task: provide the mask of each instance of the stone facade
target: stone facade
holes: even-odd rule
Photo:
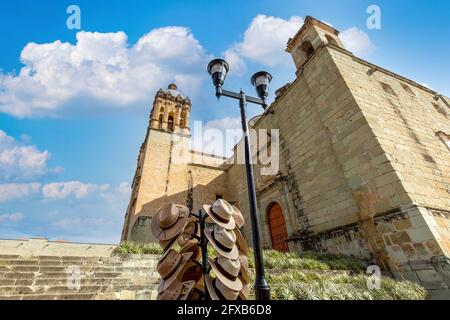
[[[288,43],[287,51],[291,53],[297,69],[295,81],[278,90],[276,100],[265,113],[252,122],[253,129],[278,129],[280,134],[280,170],[275,176],[260,176],[261,165],[255,165],[262,240],[265,247],[272,247],[268,217],[269,206],[276,202],[281,206],[286,223],[290,251],[317,250],[353,254],[370,259],[399,276],[418,281],[430,289],[448,293],[449,283],[450,229],[450,112],[449,99],[419,84],[356,57],[344,48],[336,30],[308,16],[300,31]],[[194,203],[211,202],[217,192],[239,207],[248,218],[248,202],[246,188],[245,167],[229,161],[226,166],[206,167],[205,171],[194,171],[195,164],[186,166],[177,173],[177,189],[170,194],[179,194],[185,200],[189,182],[188,171],[198,179],[205,178],[201,183],[209,193],[194,193]],[[167,170],[167,157],[160,156],[169,152],[169,147],[161,145],[157,160],[147,152],[142,152],[152,163],[150,175]],[[163,189],[166,181],[158,174],[159,179],[141,180]],[[148,204],[148,197],[141,199],[133,216],[139,216],[143,206]],[[251,241],[251,231],[248,223],[243,233]]]
[[[132,186],[132,193],[129,206],[127,210],[122,236],[122,240],[131,240],[143,242],[148,242],[154,240],[150,232],[150,224],[151,218],[160,207],[167,203],[173,202],[186,205],[192,210],[199,210],[202,204],[214,202],[218,196],[225,197],[227,190],[225,159],[192,151],[188,148],[190,141],[189,117],[190,103],[189,98],[185,98],[176,90],[176,86],[171,84],[168,90],[158,90],[150,117],[150,122],[146,137],[139,154],[137,168]],[[174,111],[177,112],[172,123],[171,116]],[[156,121],[158,114],[162,122]]]

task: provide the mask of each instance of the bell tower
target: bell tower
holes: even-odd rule
[[[339,38],[339,31],[328,25],[308,15],[305,20],[304,24],[293,38],[289,39],[286,51],[291,54],[297,69],[300,70],[303,66],[314,54],[321,46],[324,46],[330,44],[345,49],[344,46]]]
[[[189,97],[184,97],[178,90],[177,86],[173,83],[168,86],[167,90],[160,89],[156,95],[151,113],[151,122],[150,127],[151,129],[160,130],[173,133],[190,134],[189,122],[190,118],[191,102]]]

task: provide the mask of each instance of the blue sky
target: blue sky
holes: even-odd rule
[[[91,242],[117,242],[119,238],[138,151],[144,137],[153,97],[157,89],[175,80],[183,93],[190,96],[193,102],[192,119],[203,121],[207,127],[229,128],[239,126],[238,109],[228,101],[216,102],[205,67],[210,58],[225,55],[233,67],[226,87],[253,92],[248,80],[254,72],[265,69],[274,75],[273,90],[294,79],[293,63],[284,50],[286,40],[296,32],[307,14],[325,21],[341,31],[345,45],[357,55],[450,96],[449,61],[450,41],[450,3],[446,1],[349,1],[285,1],[281,0],[237,1],[70,1],[54,0],[45,2],[31,1],[1,2],[0,7],[0,203],[0,238],[45,237],[50,239]],[[381,30],[368,30],[366,7],[376,3],[381,9]],[[68,30],[66,8],[74,3],[81,8],[81,30]],[[248,112],[255,116],[259,110],[252,106]]]

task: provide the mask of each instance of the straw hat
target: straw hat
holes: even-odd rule
[[[172,249],[165,253],[159,262],[158,261],[157,270],[161,277],[161,281],[158,289],[159,293],[164,291],[174,282],[181,271],[192,255],[192,252],[185,253],[181,254]]]
[[[186,242],[184,246],[180,249],[180,253],[183,253],[192,252],[193,254],[191,258],[193,260],[197,261],[201,260],[202,256],[202,251],[200,246],[198,240],[188,240],[190,241]]]
[[[214,260],[211,260],[210,263],[212,269],[221,283],[222,283],[229,288],[234,291],[238,291],[242,290],[242,281],[238,278],[241,267],[240,261],[236,258],[235,260],[222,257],[219,257]]]
[[[222,283],[218,278],[214,279],[209,276],[206,276],[206,285],[209,293],[212,300],[221,300],[230,301],[237,300],[237,299],[239,295],[239,291],[234,291],[229,288]]]
[[[188,281],[186,282],[175,282],[170,285],[164,292],[158,294],[157,300],[186,300],[189,294],[192,290],[195,285],[195,281]]]
[[[243,289],[240,291],[239,296],[239,300],[248,300],[249,294],[250,294],[250,290],[248,284],[244,284],[246,285],[243,285]]]
[[[239,278],[242,282],[244,284],[248,284],[250,280],[249,269],[248,257],[240,252],[239,257],[240,265]]]
[[[237,228],[242,228],[245,224],[245,220],[241,212],[236,206],[232,206],[233,210],[233,215]]]
[[[180,247],[182,247],[195,236],[199,237],[200,235],[200,230],[197,218],[193,217],[190,217],[184,230],[178,238],[178,243]]]
[[[237,259],[239,254],[238,248],[236,245],[236,236],[234,232],[226,229],[216,227],[213,231],[209,229],[204,232],[208,240],[211,244],[221,256],[231,259]]]
[[[234,231],[234,232],[236,236],[236,242],[238,249],[246,255],[250,254],[249,253],[249,250],[247,242],[243,236],[241,231],[240,230],[236,228]]]
[[[218,225],[228,230],[232,230],[236,227],[235,221],[233,217],[233,213],[234,211],[232,206],[226,201],[222,199],[218,199],[212,206],[208,206],[204,205],[203,208],[210,218]]]
[[[152,233],[158,240],[168,240],[173,238],[177,236],[182,232],[186,225],[187,221],[189,217],[189,210],[186,206],[170,204],[159,209],[152,219],[151,227]]]

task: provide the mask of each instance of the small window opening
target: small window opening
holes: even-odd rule
[[[384,91],[389,94],[395,96],[397,95],[395,93],[391,86],[385,83],[381,83],[381,85]]]
[[[413,90],[408,85],[401,83],[403,84],[401,84],[404,90],[411,95],[415,96],[415,94]]]

